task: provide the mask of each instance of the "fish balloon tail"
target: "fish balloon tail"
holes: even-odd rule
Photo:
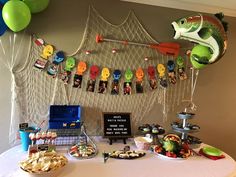
[[[228,30],[228,23],[222,19],[224,19],[224,14],[221,12],[218,13],[217,14],[216,12],[215,17],[220,20],[223,26],[225,31],[227,32]]]

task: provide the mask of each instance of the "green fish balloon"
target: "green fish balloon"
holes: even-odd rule
[[[197,43],[197,45],[192,54],[191,52],[190,58],[192,63],[195,68],[199,69],[206,65],[214,63],[217,61],[225,54],[227,46],[227,33],[226,35],[227,27],[227,23],[223,20],[224,14],[220,13],[215,15],[215,17],[200,14],[195,16],[191,16],[184,18],[182,18],[176,21],[172,22],[172,26],[174,27],[175,32],[174,39],[182,39]]]

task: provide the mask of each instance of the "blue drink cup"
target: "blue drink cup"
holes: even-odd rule
[[[20,134],[21,142],[22,146],[22,150],[25,151],[27,151],[29,146],[32,142],[30,138],[29,139],[29,134],[32,133],[36,133],[40,131],[40,129],[36,127],[28,127],[25,129],[19,130]]]

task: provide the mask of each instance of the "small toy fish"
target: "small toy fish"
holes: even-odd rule
[[[194,60],[200,64],[210,64],[214,63],[220,59],[225,53],[227,46],[227,37],[226,33],[227,29],[227,23],[223,21],[223,14],[221,13],[222,14],[218,14],[214,15],[217,17],[208,16],[199,14],[199,15],[182,18],[176,21],[172,22],[173,28],[174,26],[175,34],[174,39],[182,39],[187,40],[198,43],[199,44],[208,47],[211,54],[210,57],[194,55],[192,60]]]

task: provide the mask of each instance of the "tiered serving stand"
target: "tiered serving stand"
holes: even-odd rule
[[[189,135],[190,134],[198,132],[200,128],[198,125],[194,125],[189,123],[188,121],[193,118],[195,114],[186,112],[181,112],[177,114],[177,118],[181,120],[178,122],[174,122],[171,124],[172,128],[175,132],[181,133],[181,138],[183,141],[187,141],[191,144],[199,144],[201,143],[200,139],[197,138]]]

